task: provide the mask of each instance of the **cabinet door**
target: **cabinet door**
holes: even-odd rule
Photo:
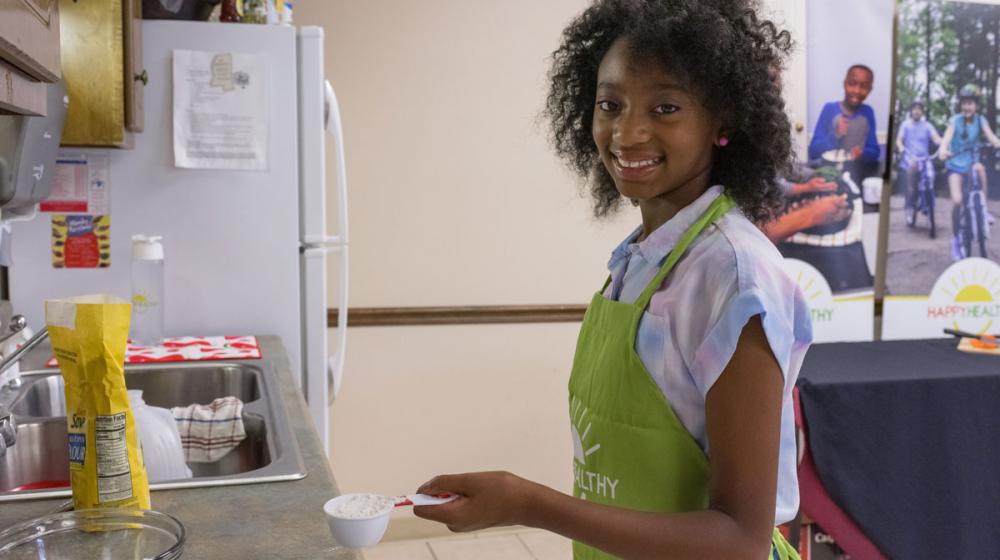
[[[18,70],[0,60],[0,114],[5,112],[35,116],[44,116],[46,112],[46,83],[33,80]]]
[[[142,132],[144,125],[143,98],[144,86],[148,78],[143,68],[142,45],[142,11],[141,0],[123,0],[124,66],[124,77],[125,127],[130,132]]]
[[[124,93],[123,14],[122,0],[90,0],[84,1],[60,0],[60,10],[63,72],[70,101],[62,136],[62,144],[69,146],[94,146],[125,147],[128,143],[125,125]]]
[[[54,82],[61,78],[58,5],[57,0],[0,0],[0,58],[34,79],[46,82]]]

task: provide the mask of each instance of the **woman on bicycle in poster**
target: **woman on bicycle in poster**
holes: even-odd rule
[[[986,119],[978,111],[981,92],[977,86],[970,84],[962,87],[959,92],[960,112],[950,119],[943,139],[939,157],[947,162],[948,181],[951,198],[953,203],[952,218],[953,226],[952,257],[956,261],[969,256],[962,240],[961,227],[963,199],[963,183],[965,176],[971,172],[977,175],[980,188],[985,193],[987,189],[985,168],[979,161],[978,149],[983,137],[995,148],[1000,149],[1000,139],[992,131]]]
[[[896,141],[896,146],[900,154],[900,170],[903,174],[906,188],[905,209],[907,225],[913,226],[919,203],[919,189],[921,174],[927,175],[926,179],[933,190],[934,171],[932,165],[928,165],[928,161],[931,156],[931,143],[940,145],[942,140],[934,126],[924,118],[924,104],[918,100],[910,104],[909,117],[901,126]],[[923,210],[934,210],[932,206]]]

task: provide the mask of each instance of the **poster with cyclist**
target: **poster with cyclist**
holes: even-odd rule
[[[763,229],[785,258],[786,271],[797,281],[810,304],[814,338],[816,342],[873,340],[874,334],[874,285],[881,179],[885,160],[883,147],[889,117],[892,54],[891,29],[895,0],[808,0],[806,7],[808,42],[806,52],[808,117],[803,123],[809,130],[808,150],[792,173],[781,181],[786,193],[786,209]],[[851,40],[845,40],[844,30],[850,30]]]
[[[892,181],[889,209],[889,234],[886,253],[882,337],[888,339],[943,337],[945,328],[992,334],[1000,329],[1000,232],[994,231],[1000,210],[1000,140],[996,133],[998,122],[997,73],[1000,68],[1000,1],[898,0],[896,8],[896,60],[893,105],[896,119]]]

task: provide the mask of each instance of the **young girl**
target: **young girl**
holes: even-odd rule
[[[555,52],[547,106],[557,151],[590,183],[598,217],[613,211],[626,199],[639,207],[642,223],[611,255],[609,280],[593,298],[582,325],[569,384],[575,479],[573,497],[501,471],[439,476],[422,486],[420,492],[460,494],[460,499],[442,506],[416,508],[416,514],[461,531],[516,524],[547,529],[574,539],[575,559],[624,558],[793,558],[797,556],[774,527],[795,517],[798,505],[795,444],[791,391],[811,336],[808,310],[798,287],[782,272],[780,254],[755,225],[771,218],[783,195],[774,178],[786,174],[790,152],[789,127],[779,89],[768,69],[778,67],[789,48],[789,35],[756,17],[752,0],[598,0],[564,30],[562,46]]]
[[[960,227],[963,199],[963,187],[964,177],[971,171],[978,175],[980,188],[987,193],[987,178],[985,168],[978,160],[978,148],[984,138],[995,148],[1000,148],[1000,139],[994,134],[987,121],[978,111],[980,92],[978,87],[969,83],[961,88],[958,94],[960,105],[960,112],[949,119],[947,128],[941,143],[939,158],[947,161],[946,165],[950,195],[953,203],[952,216],[953,229],[952,250],[952,257],[955,261],[971,256],[962,244]]]

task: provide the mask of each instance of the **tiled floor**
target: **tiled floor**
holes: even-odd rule
[[[543,531],[525,529],[517,532],[471,534],[425,540],[414,540],[387,542],[364,551],[365,560],[568,560],[572,557],[570,541],[560,536]]]

